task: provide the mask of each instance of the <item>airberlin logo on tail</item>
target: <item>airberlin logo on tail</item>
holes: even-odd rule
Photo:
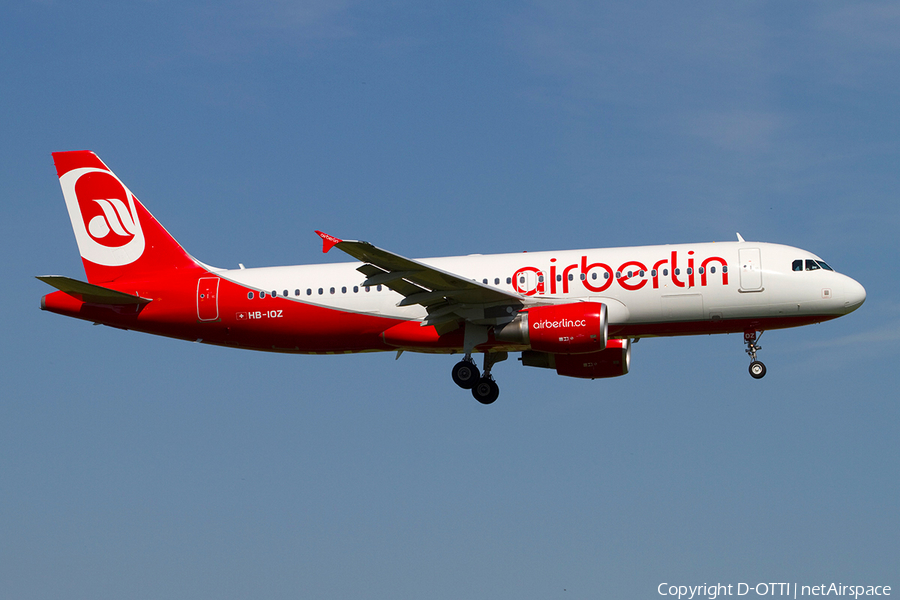
[[[137,215],[134,196],[116,176],[108,170],[92,167],[74,169],[61,176],[60,182],[81,255],[85,259],[97,264],[107,266],[121,266],[135,261],[142,255],[145,244],[143,232]]]
[[[136,224],[124,202],[116,197],[107,199],[97,199],[93,200],[103,213],[88,218],[88,209],[94,207],[85,207],[80,205],[84,219],[88,224],[87,229],[92,238],[99,243],[108,247],[118,247],[126,244],[132,240],[137,230]]]

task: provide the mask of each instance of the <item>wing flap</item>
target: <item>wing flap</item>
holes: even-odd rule
[[[368,277],[361,285],[369,287],[379,285],[385,285],[390,289],[406,297],[404,298],[430,291],[410,282],[403,278],[403,274],[398,272],[393,272],[386,271],[371,264],[365,264],[356,269]]]

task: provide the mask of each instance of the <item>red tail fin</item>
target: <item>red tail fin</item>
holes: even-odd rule
[[[157,272],[183,268],[195,268],[197,264],[115,175],[92,151],[73,151],[52,153],[88,281],[93,284],[110,282],[123,277],[142,276]]]

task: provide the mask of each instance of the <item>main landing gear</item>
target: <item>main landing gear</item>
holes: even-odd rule
[[[474,398],[479,402],[486,405],[494,402],[499,397],[499,387],[493,378],[490,372],[495,363],[505,360],[509,355],[505,352],[485,352],[484,357],[484,374],[480,374],[470,353],[465,358],[454,366],[451,373],[453,381],[461,388],[471,390]]]
[[[453,367],[451,375],[453,380],[460,388],[467,389],[472,389],[477,383],[480,377],[480,372],[469,354],[466,358],[458,363]]]
[[[756,331],[746,331],[744,334],[744,340],[747,346],[745,352],[750,356],[751,360],[749,367],[749,372],[752,377],[756,379],[760,379],[764,377],[766,373],[766,367],[762,362],[757,360],[757,352],[762,349],[756,343],[758,339]],[[758,335],[761,339],[762,332]]]

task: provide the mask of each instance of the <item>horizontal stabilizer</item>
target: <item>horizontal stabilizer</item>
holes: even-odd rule
[[[150,303],[150,299],[114,290],[66,277],[65,276],[37,276],[36,278],[83,302],[94,304],[109,305],[144,305]]]

